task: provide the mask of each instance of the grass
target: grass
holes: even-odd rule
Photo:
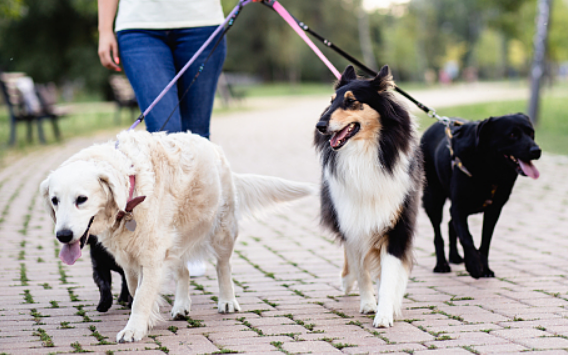
[[[543,90],[540,108],[539,120],[536,126],[536,141],[541,147],[543,151],[558,154],[568,155],[568,146],[565,141],[568,136],[568,120],[565,113],[568,112],[568,101],[566,98],[568,91],[563,87],[550,90]],[[451,117],[461,117],[470,120],[479,120],[494,116],[499,116],[511,113],[521,112],[526,113],[528,105],[527,100],[511,100],[477,104],[456,106],[443,108],[438,110],[439,114]],[[426,129],[435,121],[423,114],[419,115],[421,129]]]

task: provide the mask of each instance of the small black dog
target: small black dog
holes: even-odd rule
[[[90,253],[93,271],[93,278],[99,289],[100,295],[100,300],[96,310],[102,312],[106,312],[111,306],[113,302],[113,298],[111,290],[111,285],[112,281],[111,276],[111,271],[117,272],[121,275],[122,281],[122,286],[120,295],[117,301],[125,303],[129,307],[131,306],[132,298],[129,292],[123,269],[117,264],[114,258],[101,244],[96,236],[90,235],[88,239],[88,243],[90,246]]]
[[[528,117],[521,113],[498,117],[494,117],[478,122],[462,121],[462,125],[451,126],[451,151],[448,146],[448,136],[445,132],[445,124],[435,123],[424,134],[421,140],[421,145],[424,155],[426,182],[423,197],[423,205],[433,226],[435,234],[434,242],[438,261],[433,271],[443,273],[451,271],[444,254],[444,242],[441,235],[440,226],[444,204],[447,197],[451,201],[449,229],[450,262],[459,263],[464,262],[457,250],[456,241],[458,236],[463,247],[466,268],[472,277],[495,277],[488,265],[488,255],[491,238],[502,209],[510,195],[518,174],[537,179],[540,174],[530,161],[540,158],[541,150],[534,140],[534,129]],[[473,240],[468,228],[467,219],[470,214],[484,212],[481,247],[478,251],[475,247]]]

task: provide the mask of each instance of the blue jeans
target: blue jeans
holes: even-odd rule
[[[215,30],[217,26],[166,30],[125,30],[117,32],[117,39],[123,68],[133,88],[142,112],[146,109]],[[218,78],[221,72],[226,54],[226,42],[224,38],[209,60],[204,69],[177,108],[176,106],[218,39],[217,36],[187,70],[179,80],[150,112],[145,118],[147,130],[151,132],[158,131],[170,114],[175,111],[163,130],[170,132],[191,131],[209,139],[210,120]]]

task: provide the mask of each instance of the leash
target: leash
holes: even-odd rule
[[[132,130],[138,126],[155,106],[164,96],[201,54],[219,33],[224,29],[226,25],[230,23],[229,29],[234,21],[234,20],[238,15],[243,7],[249,4],[253,0],[238,0],[240,1],[225,19],[210,36],[177,74],[154,100],[129,128],[128,131]],[[190,85],[191,86],[195,81],[203,69],[203,67],[227,31],[225,30],[205,62],[202,65]],[[185,94],[187,93],[187,89]],[[169,119],[171,117],[171,113]],[[118,140],[117,145],[118,147]]]
[[[378,74],[376,71],[371,69],[348,53],[343,50],[327,39],[311,29],[308,25],[289,14],[277,0],[263,0],[262,3],[263,4],[277,12],[281,16],[298,32],[295,28],[299,28],[313,36],[326,46],[333,50],[346,59],[354,64],[369,75],[374,76]],[[395,85],[394,89],[403,96],[413,103],[430,117],[434,118],[446,124],[453,121],[451,119],[445,116],[441,116],[437,114],[436,110],[425,105],[397,86]],[[294,25],[290,24],[289,19],[285,18],[282,13],[288,14],[293,21]],[[337,70],[329,68],[335,74]],[[319,50],[316,53],[321,59]],[[329,62],[326,57],[324,63]],[[336,74],[337,79],[341,77]]]
[[[375,76],[379,74],[343,50],[327,39],[311,29],[308,25],[293,16],[276,0],[261,0],[261,3],[277,12],[300,36],[338,79],[342,77],[337,70],[305,34],[304,32],[308,33],[349,61],[371,76]],[[413,103],[430,117],[436,119],[445,125],[445,131],[452,160],[452,168],[456,167],[470,178],[472,175],[459,158],[455,154],[452,147],[452,142],[453,136],[451,130],[451,126],[461,126],[463,123],[458,120],[443,116],[438,115],[436,110],[425,105],[416,99],[399,87],[395,85],[393,89]]]

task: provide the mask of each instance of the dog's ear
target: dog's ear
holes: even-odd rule
[[[49,184],[50,176],[48,176],[40,185],[39,191],[45,208],[48,213],[53,221],[56,222],[56,217],[55,212],[51,203],[51,202],[49,194]]]
[[[101,184],[107,193],[109,200],[114,202],[117,206],[119,210],[124,210],[126,206],[128,196],[127,187],[126,181],[121,181],[116,172],[109,171],[105,170],[100,170],[98,177]]]
[[[478,148],[483,141],[485,137],[486,136],[490,126],[494,119],[494,117],[491,117],[487,119],[479,122],[477,125],[475,133],[475,147]]]
[[[352,65],[348,65],[341,76],[341,78],[337,84],[336,83],[335,90],[336,90],[352,81],[356,80],[357,76],[354,68]]]
[[[381,68],[381,69],[377,76],[372,80],[372,84],[375,89],[380,93],[385,91],[394,87],[394,81],[389,68],[387,64]]]
[[[532,122],[529,116],[521,112],[518,112],[516,115],[520,116],[526,119],[530,125],[532,128],[533,126]]]

